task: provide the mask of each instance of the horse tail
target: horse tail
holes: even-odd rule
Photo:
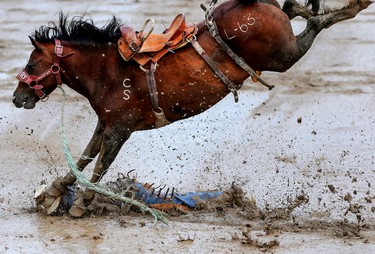
[[[248,5],[259,1],[260,0],[236,0],[241,4]]]
[[[311,5],[312,10],[315,14],[316,13],[319,11],[320,7],[320,0],[307,0],[306,7],[307,5],[307,7]]]
[[[238,0],[236,1],[240,4],[246,5],[244,6],[249,5],[250,5],[254,3],[259,2],[270,4],[275,6],[280,9],[281,7],[279,3],[278,4],[277,0]]]

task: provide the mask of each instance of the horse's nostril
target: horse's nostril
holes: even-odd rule
[[[27,102],[28,98],[29,97],[24,97],[22,101],[22,105],[23,105]]]
[[[15,104],[17,104],[19,101],[19,97],[15,95],[13,95],[12,103],[13,102]]]

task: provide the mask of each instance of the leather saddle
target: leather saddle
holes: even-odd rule
[[[189,42],[188,39],[195,35],[198,30],[195,24],[187,25],[186,23],[184,14],[178,14],[170,25],[170,27],[160,34],[152,34],[154,21],[150,19],[146,21],[141,31],[135,31],[133,27],[124,25],[120,28],[122,36],[118,41],[118,49],[120,54],[125,61],[132,59],[138,62],[142,66],[149,62],[150,60],[155,63],[166,54],[184,46]],[[146,35],[144,32],[145,26],[151,21],[152,23],[151,29]]]

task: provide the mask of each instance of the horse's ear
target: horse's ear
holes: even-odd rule
[[[29,36],[29,40],[30,38],[32,45],[36,48],[34,49],[41,50],[42,50],[46,47],[41,43],[37,42],[33,37]]]

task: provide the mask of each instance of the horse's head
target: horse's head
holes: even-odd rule
[[[13,97],[13,102],[17,108],[22,107],[26,109],[30,109],[34,108],[36,103],[40,100],[44,101],[48,99],[48,95],[56,89],[61,83],[60,68],[59,63],[62,56],[62,47],[59,40],[55,41],[55,46],[50,43],[47,44],[41,43],[30,37],[32,43],[35,48],[32,52],[28,62],[24,69],[20,71],[17,77],[19,81],[18,86],[14,92]]]

